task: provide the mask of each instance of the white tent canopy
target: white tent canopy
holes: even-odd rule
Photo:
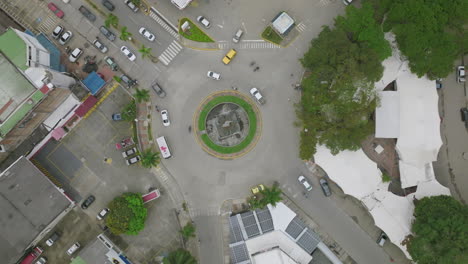
[[[378,93],[380,100],[380,105],[376,109],[376,127],[375,138],[398,138],[400,131],[400,97],[398,91],[382,91]]]

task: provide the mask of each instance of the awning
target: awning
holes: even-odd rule
[[[105,84],[106,83],[97,73],[93,71],[82,81],[83,83],[86,87],[91,93],[92,95],[96,95]]]
[[[61,127],[59,127],[55,129],[52,132],[52,137],[56,140],[58,141],[59,140],[66,134],[66,131]]]
[[[88,97],[75,111],[76,115],[83,117],[97,102],[98,101],[96,97],[92,96],[88,96]]]

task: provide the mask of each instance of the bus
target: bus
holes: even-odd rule
[[[157,138],[156,140],[158,144],[159,148],[163,158],[167,159],[171,157],[171,154],[167,144],[164,136]]]

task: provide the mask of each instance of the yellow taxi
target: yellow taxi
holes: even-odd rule
[[[228,52],[223,59],[224,60],[222,60],[225,65],[229,64],[233,58],[234,58],[237,53],[235,49],[232,49],[228,51]]]
[[[264,190],[265,190],[265,188],[263,184],[260,184],[251,188],[251,192],[255,195],[260,192]]]

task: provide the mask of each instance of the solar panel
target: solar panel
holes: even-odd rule
[[[230,246],[231,260],[232,264],[244,262],[245,263],[250,263],[250,260],[247,248],[244,242],[240,244],[234,246]]]
[[[273,222],[272,219],[270,211],[267,209],[261,209],[255,211],[261,228],[263,233],[269,232],[274,230]]]
[[[290,223],[286,229],[286,233],[288,233],[292,238],[296,239],[305,228],[305,224],[296,216]]]
[[[232,216],[229,218],[230,228],[230,242],[231,244],[234,243],[244,240],[242,235],[241,228],[238,221],[236,216]]]
[[[241,214],[241,218],[248,238],[251,238],[259,235],[260,233],[259,226],[258,228],[257,222],[254,215],[252,211],[251,211]]]
[[[312,231],[308,229],[299,239],[297,242],[297,244],[310,254],[314,251],[320,241],[320,240],[317,234]]]

